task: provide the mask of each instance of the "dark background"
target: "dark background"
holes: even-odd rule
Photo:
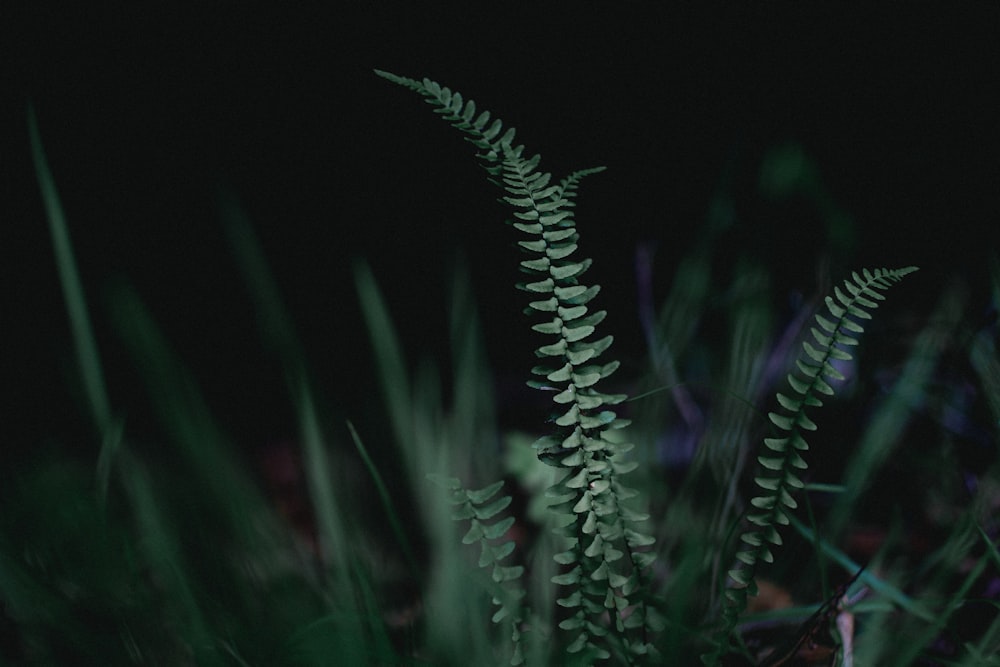
[[[641,358],[641,338],[635,313],[634,254],[639,243],[656,245],[657,291],[666,293],[677,259],[687,254],[720,186],[730,194],[734,225],[721,240],[723,253],[753,255],[772,268],[778,288],[790,294],[812,290],[825,233],[819,213],[805,200],[764,198],[757,187],[761,161],[775,146],[798,145],[818,166],[830,195],[855,221],[857,238],[850,264],[830,267],[836,280],[855,267],[922,265],[908,299],[933,302],[949,278],[960,275],[983,292],[987,256],[997,248],[1000,197],[998,85],[1000,78],[1000,7],[986,2],[853,11],[751,3],[655,6],[636,3],[406,7],[249,9],[236,5],[183,14],[164,4],[69,11],[44,2],[7,12],[0,215],[3,360],[10,438],[24,447],[47,437],[91,442],[74,384],[72,346],[28,148],[24,107],[32,101],[67,215],[109,375],[112,398],[140,430],[147,418],[137,376],[107,315],[107,290],[123,280],[135,286],[182,357],[196,371],[211,404],[238,440],[254,445],[294,431],[280,368],[261,345],[250,301],[220,221],[219,192],[235,194],[262,241],[326,399],[342,417],[368,413],[375,386],[351,275],[351,262],[363,256],[371,263],[402,329],[410,355],[444,357],[449,286],[458,256],[465,258],[497,376],[524,377],[535,340],[506,325],[521,312],[513,231],[467,144],[413,94],[373,75],[372,68],[441,81],[503,119],[558,178],[574,169],[605,164],[609,170],[584,182],[578,208],[582,252],[596,259],[589,279],[606,287],[602,307],[613,305],[606,330],[615,333],[620,356]]]

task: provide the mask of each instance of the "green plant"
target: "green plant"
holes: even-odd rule
[[[492,179],[505,190],[504,201],[514,208],[514,228],[530,237],[518,243],[530,257],[519,264],[532,279],[517,286],[537,298],[529,302],[529,310],[544,319],[531,328],[553,338],[535,351],[542,362],[531,370],[539,378],[528,383],[552,394],[559,413],[554,416],[555,431],[534,443],[541,460],[560,469],[562,475],[547,492],[555,502],[550,506],[564,549],[554,557],[565,570],[552,579],[567,591],[557,602],[571,612],[558,626],[574,638],[566,649],[571,653],[584,652],[592,660],[604,660],[614,654],[627,661],[652,652],[651,634],[659,627],[646,595],[645,572],[653,556],[649,549],[655,540],[637,525],[649,517],[627,507],[625,501],[637,495],[622,479],[638,464],[621,459],[632,446],[612,438],[611,432],[626,425],[612,409],[626,397],[597,390],[598,383],[619,368],[616,361],[597,363],[612,341],[611,335],[595,339],[596,326],[606,317],[606,311],[591,311],[587,306],[600,290],[581,281],[592,260],[576,260],[578,235],[572,214],[573,200],[580,179],[600,169],[579,170],[555,185],[550,174],[538,170],[540,156],[525,157],[523,146],[512,144],[515,132],[485,111],[477,116],[475,103],[428,80],[420,82],[378,71],[379,75],[419,92],[455,127],[468,134]],[[610,624],[601,619],[610,613]]]
[[[456,278],[452,295],[450,400],[445,400],[437,370],[427,363],[411,373],[373,271],[357,262],[355,279],[397,450],[368,446],[365,429],[331,424],[261,248],[233,199],[223,200],[222,215],[259,316],[262,339],[283,366],[298,428],[315,540],[295,534],[252,480],[241,457],[133,289],[114,290],[110,312],[161,416],[166,442],[149,447],[134,438],[106,383],[64,217],[33,119],[30,138],[74,339],[84,399],[100,443],[95,466],[48,456],[0,490],[7,507],[0,528],[1,658],[16,664],[136,663],[273,665],[374,664],[673,664],[799,665],[804,647],[816,641],[842,664],[932,665],[931,643],[949,641],[951,664],[996,664],[1000,616],[970,637],[951,621],[968,608],[998,609],[982,580],[1000,570],[995,538],[997,463],[979,473],[979,486],[968,502],[946,502],[944,535],[920,563],[897,544],[902,522],[892,521],[879,549],[862,561],[848,553],[843,538],[882,466],[910,461],[894,453],[919,401],[949,400],[950,385],[933,386],[934,369],[963,325],[961,292],[948,290],[903,355],[897,380],[886,385],[845,454],[841,477],[808,460],[830,448],[812,408],[837,409],[864,354],[858,343],[885,291],[916,268],[861,270],[833,289],[822,314],[804,306],[772,343],[767,271],[747,258],[735,266],[723,305],[731,333],[728,354],[717,354],[696,331],[713,306],[711,251],[726,225],[717,208],[694,252],[679,264],[673,290],[659,314],[647,303],[641,315],[649,347],[648,370],[632,400],[614,385],[621,373],[595,302],[600,288],[583,280],[592,261],[582,258],[574,213],[578,184],[602,168],[580,170],[557,182],[514,139],[514,131],[444,86],[379,72],[380,76],[417,92],[472,142],[491,181],[501,188],[520,238],[531,328],[544,338],[528,385],[552,396],[552,414],[543,437],[499,432],[468,281]],[[968,331],[968,359],[993,424],[1000,424],[1000,364],[990,328]],[[670,421],[680,422],[693,449],[680,482],[665,471],[656,439]],[[749,608],[779,587],[814,605]],[[940,494],[949,448],[932,458]],[[779,406],[766,417],[755,412],[770,394]],[[841,631],[839,623],[857,617],[862,632]],[[690,377],[724,378],[707,390]],[[841,219],[837,252],[846,251]],[[994,291],[1000,295],[1000,272],[994,267]]]
[[[544,319],[531,328],[555,339],[535,352],[544,362],[533,368],[531,386],[555,394],[554,433],[541,437],[534,446],[541,461],[560,469],[561,475],[547,491],[556,532],[566,547],[554,557],[565,570],[551,579],[566,591],[557,602],[571,611],[558,627],[567,633],[569,653],[585,651],[591,661],[614,659],[627,664],[660,658],[652,637],[664,627],[657,617],[648,571],[655,558],[654,538],[638,526],[650,516],[628,508],[625,502],[637,494],[623,482],[623,476],[638,466],[622,457],[633,447],[610,437],[611,430],[627,425],[613,410],[626,396],[601,393],[595,386],[619,367],[617,362],[594,363],[611,346],[611,336],[593,339],[606,311],[591,312],[587,306],[600,289],[580,281],[592,260],[577,257],[577,233],[572,214],[573,198],[579,179],[602,169],[579,170],[555,185],[550,174],[539,170],[540,156],[525,157],[525,147],[514,143],[515,132],[485,110],[477,114],[476,103],[427,78],[419,81],[376,70],[377,75],[417,92],[478,149],[478,158],[513,210],[513,227],[530,237],[518,243],[530,257],[519,264],[533,279],[517,286],[537,298],[529,302],[528,312]],[[755,574],[759,561],[773,562],[773,550],[783,542],[776,526],[789,524],[788,513],[799,505],[793,496],[806,485],[801,474],[809,467],[800,453],[808,448],[803,432],[817,429],[805,409],[823,405],[819,395],[833,395],[831,383],[846,379],[833,363],[852,360],[850,352],[883,291],[917,268],[857,272],[825,300],[832,320],[817,314],[811,342],[803,341],[798,375],[789,374],[790,394],[776,394],[785,414],[770,413],[769,418],[781,433],[764,441],[769,453],[757,457],[764,473],[754,478],[761,492],[751,500],[750,527],[741,533],[736,566],[728,571],[734,585],[727,588],[723,622],[703,660],[715,665],[729,649],[730,637],[750,595],[756,595]],[[516,651],[511,663],[518,664],[522,656]]]

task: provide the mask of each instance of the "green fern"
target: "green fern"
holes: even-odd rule
[[[479,544],[481,550],[478,565],[482,568],[491,568],[492,602],[499,607],[491,619],[495,624],[505,620],[509,624],[513,649],[510,665],[518,665],[524,662],[521,638],[521,625],[523,621],[521,602],[525,595],[523,588],[517,583],[524,571],[523,566],[501,564],[514,550],[515,544],[511,539],[504,539],[516,520],[512,516],[496,519],[512,502],[511,496],[499,493],[504,485],[501,480],[479,490],[467,490],[462,487],[460,479],[431,474],[427,477],[450,493],[449,502],[456,507],[451,518],[457,521],[469,520],[470,526],[462,539],[463,544]]]
[[[580,170],[553,185],[551,174],[539,170],[540,156],[525,157],[523,145],[513,145],[515,131],[485,111],[478,114],[475,103],[427,78],[419,81],[377,71],[378,75],[417,92],[481,151],[478,156],[493,182],[504,189],[503,200],[513,208],[513,226],[529,237],[518,244],[529,257],[519,263],[531,279],[517,286],[533,296],[526,311],[542,318],[531,328],[552,338],[535,352],[542,361],[531,370],[536,377],[529,385],[552,393],[558,412],[553,418],[555,430],[534,444],[540,459],[564,472],[548,492],[556,527],[565,547],[555,558],[565,570],[552,579],[569,590],[558,602],[570,615],[559,624],[568,636],[568,651],[604,661],[614,653],[629,664],[656,651],[650,639],[660,624],[649,604],[643,572],[653,560],[653,538],[637,527],[649,516],[630,510],[621,502],[637,495],[620,478],[636,466],[620,459],[633,445],[619,442],[611,433],[627,424],[611,407],[625,400],[625,395],[600,393],[595,385],[618,369],[618,361],[597,362],[613,341],[611,336],[595,338],[596,326],[607,316],[604,310],[591,311],[588,305],[601,288],[580,281],[592,260],[575,258],[578,238],[572,210],[579,180],[604,168]]]
[[[769,412],[769,419],[782,434],[763,440],[768,452],[757,457],[762,473],[754,479],[762,493],[751,499],[747,519],[751,525],[742,533],[735,567],[728,572],[732,585],[725,590],[724,624],[715,639],[714,651],[703,656],[705,664],[716,664],[729,647],[729,638],[750,595],[756,595],[755,576],[759,562],[774,562],[772,547],[783,544],[777,527],[790,523],[789,512],[798,506],[793,494],[805,486],[800,473],[809,467],[800,453],[809,449],[804,432],[816,430],[816,425],[806,413],[807,409],[824,405],[820,395],[832,396],[835,390],[827,380],[840,381],[845,379],[834,365],[835,361],[848,361],[853,358],[848,349],[856,345],[864,329],[862,321],[871,319],[871,313],[885,297],[879,290],[885,290],[918,268],[906,267],[897,270],[878,269],[855,274],[840,287],[834,287],[834,297],[826,296],[826,305],[831,318],[818,314],[814,317],[817,325],[810,328],[813,341],[803,340],[801,357],[796,361],[799,374],[788,374],[789,394],[778,392],[776,398],[784,412]]]

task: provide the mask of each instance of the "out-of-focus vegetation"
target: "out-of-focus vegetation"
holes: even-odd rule
[[[477,490],[503,479],[515,522],[496,538],[512,541],[533,616],[520,619],[521,649],[527,664],[570,664],[555,629],[565,614],[550,578],[558,573],[545,491],[555,483],[555,468],[540,463],[530,445],[540,434],[499,427],[493,379],[476,323],[476,308],[488,307],[488,295],[471,294],[461,274],[453,280],[448,371],[413,363],[400,351],[406,322],[394,323],[375,275],[361,262],[354,271],[382,395],[375,396],[387,428],[366,430],[331,418],[315,387],[335,380],[313,377],[291,322],[303,314],[285,312],[259,243],[233,201],[221,210],[258,314],[262,342],[285,368],[289,403],[298,419],[298,436],[254,461],[234,445],[199,393],[197,374],[167,342],[138,294],[124,287],[113,294],[111,316],[162,426],[161,438],[138,440],[107,390],[90,320],[92,316],[75,265],[68,230],[36,130],[32,129],[35,159],[80,369],[81,394],[93,423],[93,455],[82,458],[74,443],[20,443],[33,451],[5,475],[0,494],[0,661],[6,664],[301,665],[497,665],[509,659],[509,628],[490,621],[495,593],[479,547],[466,546],[447,492],[427,480],[430,473]],[[960,283],[928,285],[915,276],[899,289],[921,297],[882,307],[816,423],[804,493],[773,564],[762,568],[748,610],[737,619],[736,644],[724,664],[828,664],[849,654],[857,665],[1000,665],[1000,557],[998,553],[1000,374],[995,314],[1000,301],[1000,271],[994,264],[989,291]],[[715,630],[739,531],[731,517],[742,515],[752,495],[755,458],[771,427],[767,419],[822,298],[842,277],[819,265],[816,292],[792,300],[773,279],[774,268],[750,256],[720,268],[716,251],[730,224],[731,203],[723,189],[689,255],[675,267],[654,271],[650,253],[637,255],[645,355],[618,372],[615,382],[632,396],[621,409],[633,421],[621,436],[635,444],[633,482],[657,543],[650,581],[663,627],[651,640],[664,664],[695,665]],[[855,247],[851,220],[823,190],[816,168],[800,151],[780,149],[765,164],[761,187],[771,196],[805,195],[828,216],[828,251],[838,267]],[[655,301],[653,283],[671,285],[663,303]]]

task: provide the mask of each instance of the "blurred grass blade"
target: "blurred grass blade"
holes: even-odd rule
[[[102,439],[97,468],[97,490],[102,503],[106,497],[114,460],[122,441],[123,427],[121,421],[113,418],[99,353],[90,319],[82,284],[73,251],[68,225],[44,150],[34,110],[29,105],[28,122],[32,158],[50,230],[57,269],[65,301],[81,379],[91,419]]]
[[[66,601],[41,583],[29,572],[22,561],[23,544],[19,550],[8,543],[0,533],[0,593],[3,599],[3,612],[17,622],[38,625],[49,624],[61,627],[68,631],[76,627]]]
[[[342,520],[342,515],[331,478],[331,467],[301,346],[268,267],[259,242],[235,200],[224,194],[221,204],[223,218],[241,270],[254,300],[262,337],[277,353],[285,371],[289,392],[296,410],[304,455],[304,465],[308,487],[316,517],[322,561],[342,578],[341,584],[348,585],[349,562],[351,540]]]
[[[369,266],[359,260],[354,267],[355,280],[362,311],[369,330],[386,404],[397,441],[404,453],[411,451],[407,444],[412,438],[412,415],[409,382],[398,338],[383,298]],[[412,456],[406,462],[412,470]]]
[[[353,424],[347,420],[347,425],[354,443],[365,465],[371,474],[379,496],[397,543],[402,550],[414,577],[419,578],[419,569],[410,543],[400,522],[399,517],[394,508],[393,502],[387,486],[362,441]]]
[[[847,527],[859,502],[874,476],[891,456],[911,420],[913,410],[919,405],[936,368],[938,361],[962,315],[965,301],[964,294],[958,286],[954,285],[943,293],[927,325],[917,336],[910,354],[888,396],[884,399],[871,419],[852,456],[842,477],[845,485],[844,491],[836,496],[825,531],[836,539]]]
[[[994,434],[1000,434],[1000,355],[998,351],[995,326],[981,330],[972,341],[970,353],[970,361],[982,384],[984,397],[991,414]],[[1000,261],[995,254],[990,260],[990,281],[993,309],[1000,310]]]
[[[28,108],[28,122],[32,156],[44,206],[47,214],[60,283],[64,294],[78,362],[91,417],[101,433],[106,433],[110,429],[111,411],[99,356],[73,251],[68,227],[52,174],[42,144],[36,117],[33,108]]]
[[[1000,620],[1000,613],[997,613],[989,627],[983,633],[975,646],[969,646],[970,659],[961,664],[964,665],[1000,664]],[[978,532],[986,546],[986,553],[992,561],[995,569],[1000,571],[1000,552],[987,533],[983,530],[981,526],[977,526]],[[992,663],[988,663],[985,656],[991,656]],[[1000,603],[995,600],[991,602],[996,606],[1000,607]],[[979,662],[969,661],[978,660]]]
[[[454,463],[449,473],[461,475],[466,469],[477,479],[495,479],[499,469],[500,442],[496,418],[496,407],[491,370],[487,359],[472,281],[464,257],[460,257],[453,272],[449,324],[452,377],[451,431],[456,445],[448,454]],[[477,447],[460,446],[464,442],[480,443]]]
[[[224,193],[221,197],[220,208],[226,230],[240,269],[254,303],[263,341],[277,352],[285,370],[290,376],[290,390],[296,393],[300,388],[295,380],[306,372],[302,349],[283,303],[278,287],[271,274],[259,240],[234,197]]]
[[[225,665],[214,646],[213,636],[206,621],[188,571],[188,565],[182,560],[179,536],[170,527],[170,521],[164,516],[145,467],[131,456],[123,461],[124,472],[122,479],[126,492],[130,498],[143,559],[151,568],[167,595],[166,603],[173,607],[168,618],[179,626],[176,630],[196,657],[197,664],[214,665]]]
[[[331,467],[312,396],[305,385],[304,379],[300,379],[297,404],[301,432],[305,454],[306,477],[315,512],[320,541],[321,556],[325,566],[333,571],[342,590],[351,590],[349,575],[350,571],[351,539],[343,523],[330,475]]]
[[[120,418],[114,418],[109,424],[102,435],[102,442],[97,461],[96,474],[98,497],[102,503],[106,502],[112,473],[124,439],[124,421]]]
[[[232,450],[230,443],[214,420],[197,385],[184,366],[175,356],[150,314],[132,289],[120,286],[112,301],[112,311],[115,322],[138,367],[143,370],[143,378],[161,422],[195,477],[197,487],[206,497],[205,506],[218,513],[226,526],[235,530],[246,544],[253,544],[262,537],[254,520],[266,514],[264,501],[249,480],[242,463]]]
[[[331,655],[344,664],[390,664],[395,662],[392,646],[387,637],[378,604],[371,593],[367,573],[355,556],[354,539],[345,522],[346,514],[337,495],[331,475],[333,470],[303,350],[268,265],[260,243],[235,199],[225,194],[221,202],[221,212],[242,273],[254,302],[263,341],[277,353],[284,370],[289,393],[296,411],[302,446],[307,487],[315,516],[321,559],[327,574],[331,576],[327,600],[332,613],[296,632],[292,643],[305,662],[327,664]]]
[[[854,561],[842,551],[829,542],[818,536],[798,519],[790,513],[789,518],[792,526],[804,537],[850,573],[861,571],[858,580],[867,585],[876,593],[883,595],[917,618],[927,621],[931,621],[935,618],[933,613],[894,586],[879,578],[875,574]]]
[[[990,554],[984,554],[974,561],[957,587],[955,575],[962,571],[962,564],[969,561],[970,551],[974,543],[974,534],[971,514],[968,510],[956,522],[952,533],[941,549],[945,553],[941,565],[936,568],[936,575],[922,592],[922,596],[936,601],[937,612],[928,624],[919,624],[912,618],[905,618],[900,632],[899,651],[894,656],[894,664],[903,667],[914,665],[927,647],[938,637],[952,619],[952,614],[962,603],[989,563]]]

